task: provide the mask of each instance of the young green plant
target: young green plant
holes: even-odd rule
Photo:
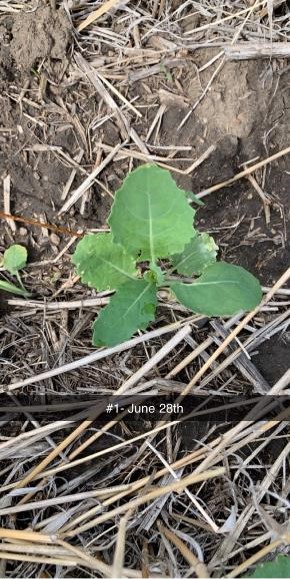
[[[112,346],[128,339],[138,330],[144,330],[154,320],[157,303],[157,293],[160,288],[168,288],[182,304],[194,312],[210,316],[228,316],[243,310],[251,310],[260,302],[262,294],[258,280],[243,268],[216,260],[218,248],[213,239],[206,233],[200,233],[193,226],[196,211],[191,206],[189,200],[201,205],[200,199],[178,187],[168,171],[153,165],[142,165],[126,177],[121,188],[117,191],[108,222],[112,231],[95,235],[86,235],[78,244],[72,259],[83,282],[98,291],[115,290],[108,305],[103,309],[94,323],[93,344],[97,346]]]
[[[23,269],[27,262],[27,252],[26,248],[20,245],[16,244],[9,247],[4,253],[3,259],[1,264],[4,269],[5,270],[12,275],[15,275],[19,283],[20,287],[15,286],[15,285],[4,280],[0,280],[0,290],[4,290],[4,291],[18,295],[27,296],[29,295],[23,285],[22,281],[20,277],[19,270]]]

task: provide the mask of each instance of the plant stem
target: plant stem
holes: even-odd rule
[[[22,282],[19,272],[17,270],[16,275],[17,279],[20,286],[23,290],[26,294],[27,292],[27,291]]]

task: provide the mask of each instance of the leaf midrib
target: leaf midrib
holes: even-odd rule
[[[134,301],[129,307],[126,311],[126,312],[123,317],[124,318],[128,315],[129,311],[139,302],[146,293],[150,287],[150,284],[148,284],[144,289],[137,297]]]
[[[153,225],[152,212],[150,196],[148,192],[146,192],[148,204],[149,226],[149,238],[150,250],[151,262],[155,262],[154,242],[153,231]]]
[[[198,286],[199,288],[200,286],[215,285],[228,284],[228,285],[232,284],[233,285],[241,285],[240,282],[241,281],[227,280],[218,281],[206,282],[198,282],[198,279],[195,283],[191,284],[181,284],[185,287],[194,287]]]
[[[199,254],[199,251],[197,250],[195,250],[185,257],[178,263],[173,267],[176,269],[180,267],[180,266],[184,264],[194,256]]]
[[[114,269],[125,276],[126,277],[131,280],[135,280],[136,278],[133,276],[132,276],[125,271],[120,268],[112,262],[107,260],[104,258],[100,256],[99,259],[104,263],[108,265],[113,269]]]

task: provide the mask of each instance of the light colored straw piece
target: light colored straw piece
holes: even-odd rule
[[[63,189],[61,196],[61,200],[64,201],[66,200],[68,194],[77,172],[77,168],[73,168],[68,180]],[[78,154],[75,158],[75,161],[79,164],[81,161],[84,153],[84,149],[81,149]]]
[[[109,298],[103,297],[97,297],[95,298],[89,298],[84,300],[80,300],[56,302],[40,302],[32,300],[13,299],[9,299],[7,303],[12,306],[21,307],[31,308],[34,310],[55,311],[59,311],[64,309],[69,310],[95,307],[107,305],[109,301]]]
[[[79,32],[83,30],[102,16],[110,10],[120,4],[120,0],[109,0],[106,2],[95,11],[88,16],[85,20],[80,23],[77,29]]]
[[[6,214],[10,214],[10,193],[11,179],[10,175],[7,175],[3,180],[3,197],[4,211]],[[16,233],[16,226],[15,222],[11,219],[8,218],[6,219],[11,229],[12,233]]]
[[[209,573],[204,563],[197,558],[191,551],[183,541],[172,531],[159,522],[158,523],[158,527],[160,532],[165,535],[166,538],[173,543],[187,561],[191,567],[194,571],[198,579],[205,579],[209,578]]]
[[[124,562],[126,550],[126,528],[129,517],[131,513],[130,507],[128,511],[121,519],[119,523],[119,527],[118,532],[114,557],[112,572],[112,579],[117,577],[121,577],[122,573],[122,570],[124,566]]]
[[[104,76],[103,77],[99,71],[98,73],[97,73],[100,79],[117,97],[130,109],[140,118],[142,118],[142,113],[129,101],[124,97],[122,93],[115,88]]]
[[[184,173],[188,175],[190,174],[197,168],[207,159],[208,159],[211,154],[216,150],[216,145],[210,145],[207,150],[184,171]]]
[[[78,188],[73,192],[71,196],[66,202],[60,210],[58,215],[60,215],[68,211],[86,192],[90,188],[94,181],[94,180],[103,170],[110,162],[123,145],[119,143],[107,156],[100,165],[97,166],[92,172]]]
[[[234,45],[225,45],[224,52],[226,59],[231,61],[238,60],[244,60],[264,58],[290,58],[290,46],[289,42],[277,42],[273,43],[265,42],[247,42],[242,42],[238,44]]]

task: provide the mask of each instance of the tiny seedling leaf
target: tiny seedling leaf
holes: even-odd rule
[[[157,301],[157,292],[156,285],[140,279],[141,280],[129,280],[120,287],[111,299],[109,304],[103,309],[94,323],[93,345],[97,346],[113,346],[127,340],[139,329],[146,329],[149,323],[154,320]]]
[[[18,287],[13,284],[10,283],[3,280],[0,280],[0,290],[2,290],[12,294],[24,296],[28,297],[31,294],[24,289]]]
[[[262,296],[261,288],[257,279],[251,274],[241,267],[221,262],[209,266],[199,278],[192,284],[186,284],[178,282],[172,282],[170,285],[178,300],[192,311],[209,316],[219,316],[232,315],[242,310],[251,310],[255,308],[261,300]]]
[[[190,191],[189,190],[186,194],[187,198],[191,200],[191,202],[193,202],[197,204],[198,206],[203,207],[205,205],[194,193]]]
[[[128,253],[136,256],[140,253],[140,261],[147,260],[154,262],[158,258],[168,257],[173,254],[181,252],[189,241],[193,234],[192,226],[195,212],[190,206],[187,200],[185,191],[179,189],[168,171],[154,165],[143,165],[135,170],[126,177],[121,188],[117,191],[111,213],[108,221],[111,227],[114,241],[121,244],[126,249]]]
[[[280,578],[290,578],[290,557],[282,555],[278,555],[274,561],[266,562],[258,564],[254,572],[251,576],[246,576],[248,577],[257,579],[262,578],[268,579],[269,578],[273,579]]]
[[[27,252],[26,248],[20,245],[16,244],[9,247],[4,253],[3,261],[3,265],[4,269],[13,275],[17,275],[18,271],[25,267],[27,260]]]
[[[111,234],[105,233],[101,233],[96,235],[86,235],[78,244],[75,252],[72,258],[73,263],[77,266],[77,271],[83,282],[100,291],[108,289],[116,289],[128,280],[136,277],[137,272],[134,258],[126,253],[123,247],[113,242]]]
[[[163,273],[161,268],[155,263],[150,263],[150,270],[148,271],[144,274],[144,278],[153,283],[156,283],[157,287],[160,287],[166,284],[165,279],[164,273]]]
[[[206,267],[213,263],[215,263],[218,249],[218,247],[212,237],[206,233],[202,233],[193,237],[189,243],[185,247],[181,254],[173,256],[171,261],[178,273],[187,276],[195,274],[199,275],[204,271]]]

